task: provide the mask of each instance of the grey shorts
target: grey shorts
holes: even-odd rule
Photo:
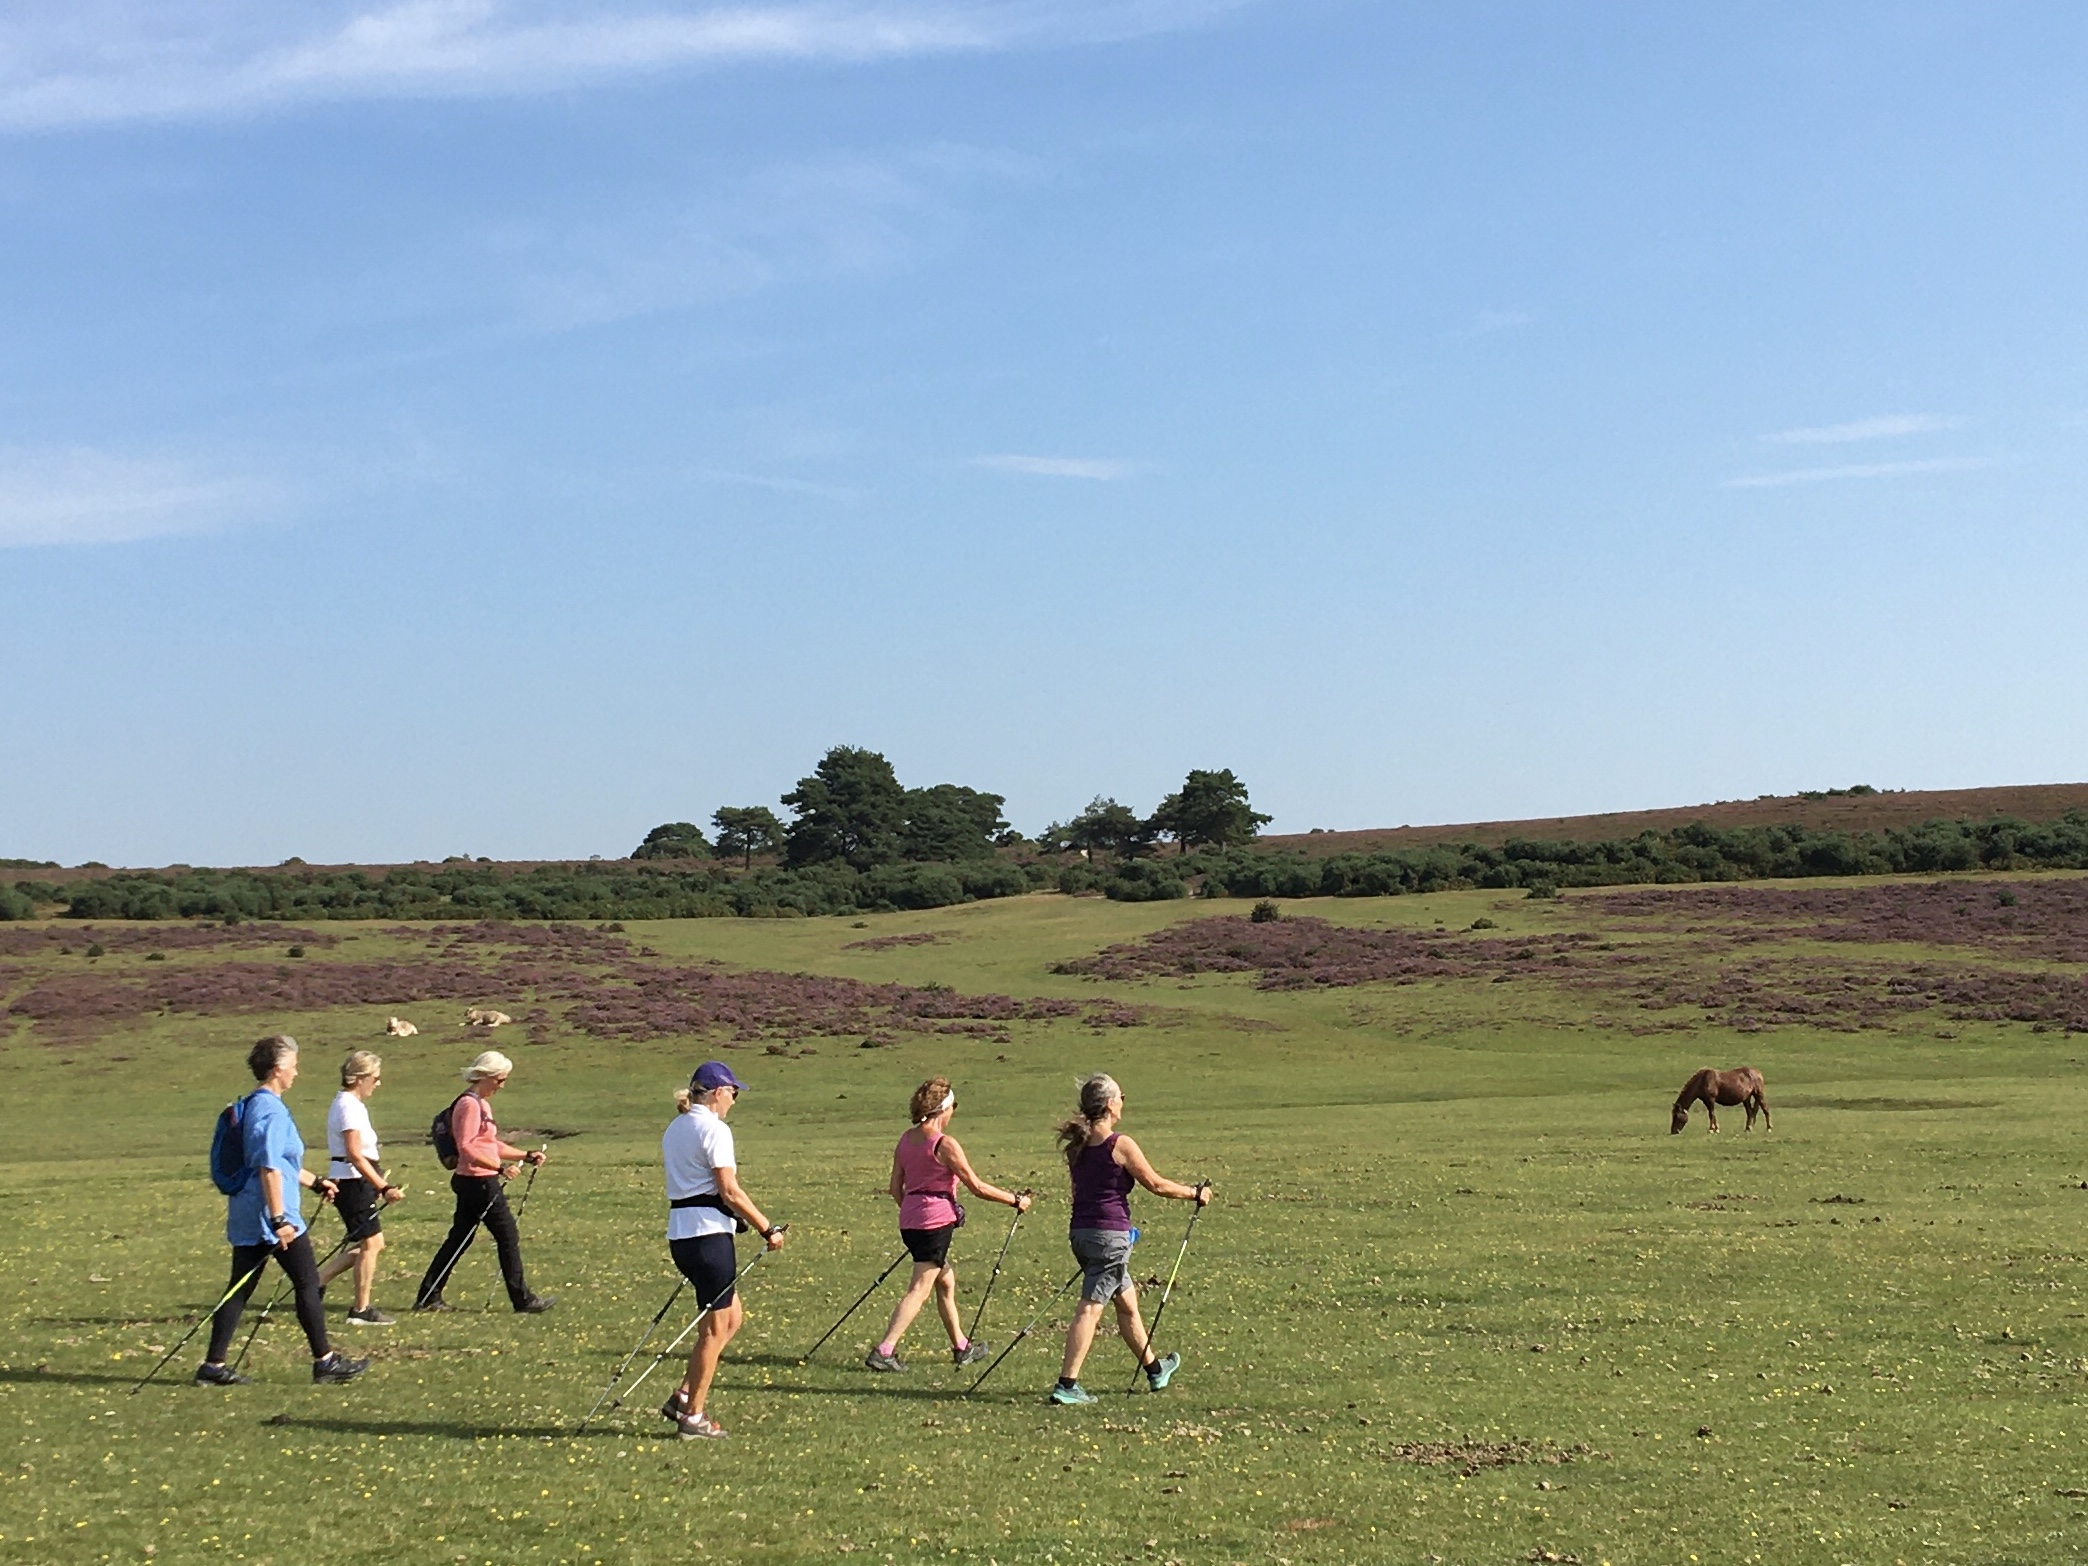
[[[1083,1268],[1082,1299],[1091,1303],[1107,1303],[1132,1284],[1129,1265],[1133,1244],[1131,1232],[1117,1230],[1073,1229],[1068,1233],[1072,1252]]]

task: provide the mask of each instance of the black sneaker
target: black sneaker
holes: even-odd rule
[[[411,1308],[416,1313],[452,1312],[457,1308],[439,1297],[416,1302]]]
[[[222,1364],[203,1363],[196,1371],[192,1379],[194,1384],[209,1386],[230,1386],[251,1384],[251,1380]]]
[[[679,1424],[688,1412],[688,1398],[683,1388],[677,1387],[660,1409],[662,1417],[671,1423]]]
[[[347,1324],[357,1326],[387,1326],[395,1324],[396,1318],[374,1305],[358,1310],[351,1310],[346,1317]]]
[[[340,1383],[351,1381],[365,1372],[370,1362],[367,1358],[356,1360],[348,1359],[337,1351],[330,1351],[325,1357],[314,1362],[312,1368],[312,1379],[315,1384]]]
[[[557,1297],[532,1294],[514,1306],[515,1313],[525,1314],[538,1314],[550,1311],[555,1305]]]

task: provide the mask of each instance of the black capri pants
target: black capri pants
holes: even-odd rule
[[[228,1286],[245,1276],[246,1281],[220,1306],[213,1317],[207,1362],[222,1365],[249,1298],[259,1284],[266,1261],[273,1258],[293,1285],[296,1313],[314,1359],[323,1358],[329,1350],[317,1264],[307,1233],[301,1232],[288,1247],[280,1249],[272,1245],[244,1245],[232,1247],[232,1265]]]
[[[699,1308],[723,1308],[731,1304],[735,1296],[736,1252],[732,1232],[669,1240],[670,1255],[678,1271],[695,1289]]]

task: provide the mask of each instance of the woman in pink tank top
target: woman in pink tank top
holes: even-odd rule
[[[873,1371],[896,1372],[907,1368],[896,1357],[896,1346],[933,1291],[958,1366],[986,1357],[989,1345],[966,1337],[957,1303],[955,1269],[947,1262],[950,1242],[964,1215],[955,1198],[959,1182],[980,1198],[1028,1211],[1030,1194],[1007,1191],[979,1180],[957,1140],[946,1133],[957,1101],[948,1079],[934,1076],[914,1091],[911,1104],[912,1125],[895,1148],[889,1192],[900,1208],[901,1235],[914,1262],[911,1281],[895,1309],[883,1339],[869,1353],[864,1363]]]

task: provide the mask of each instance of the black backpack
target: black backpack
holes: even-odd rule
[[[429,1138],[439,1162],[445,1169],[455,1170],[459,1160],[459,1153],[452,1126],[452,1118],[456,1107],[465,1095],[461,1095],[436,1116],[431,1124]]]

